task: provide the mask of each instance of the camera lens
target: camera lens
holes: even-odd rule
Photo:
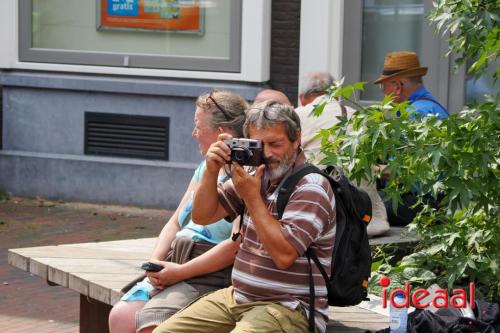
[[[233,148],[231,151],[231,159],[238,163],[242,165],[252,158],[253,153],[245,147],[236,147],[238,148]]]

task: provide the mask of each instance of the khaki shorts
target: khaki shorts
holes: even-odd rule
[[[157,326],[169,318],[178,311],[186,306],[194,300],[202,295],[220,288],[203,286],[196,284],[189,284],[185,282],[180,282],[163,290],[157,294],[150,300],[146,304],[142,309],[136,312],[136,329],[139,330],[152,326]]]
[[[157,327],[152,333],[171,333],[175,332],[196,333],[222,333],[231,332],[260,333],[264,332],[269,333],[281,332],[294,333],[302,333],[308,331],[308,321],[302,308],[291,310],[275,303],[269,302],[255,302],[244,304],[236,304],[233,295],[233,288],[229,287],[206,295],[174,315],[168,320]]]

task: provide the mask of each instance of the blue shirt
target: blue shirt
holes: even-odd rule
[[[435,114],[440,120],[449,116],[447,111],[432,95],[428,90],[423,87],[420,87],[408,98],[409,104],[412,105],[416,112],[420,114],[424,117],[430,114]],[[426,99],[420,99],[424,97]]]
[[[178,220],[181,230],[177,232],[176,237],[180,237],[182,236],[189,237],[194,241],[198,241],[203,240],[215,244],[217,244],[228,238],[231,234],[232,230],[232,224],[223,219],[219,221],[208,225],[198,225],[192,221],[191,217],[193,198],[193,192],[191,192],[188,199],[180,211]],[[205,161],[202,161],[196,170],[193,176],[193,180],[198,183],[200,180],[205,167]],[[218,181],[222,182],[226,181],[228,177],[219,177]]]

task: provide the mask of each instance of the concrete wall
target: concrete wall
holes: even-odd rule
[[[216,81],[201,81],[139,78],[16,71],[2,71],[0,75],[0,84],[3,88],[3,148],[0,152],[0,189],[17,195],[32,196],[40,195],[52,199],[75,200],[136,205],[151,207],[175,208],[187,185],[195,168],[201,159],[196,142],[191,137],[194,113],[194,101],[198,95],[213,88],[227,89],[240,94],[247,99],[253,98],[259,89],[256,85]],[[86,111],[96,112],[170,117],[169,161],[153,161],[138,159],[89,156],[84,155],[84,115]]]

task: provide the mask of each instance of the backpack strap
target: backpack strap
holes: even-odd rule
[[[311,258],[318,268],[328,288],[329,278],[323,266],[320,262],[313,248],[309,247],[306,251],[309,267],[308,271],[309,277],[310,300],[309,305],[310,309],[309,322],[309,331],[314,332],[315,325],[314,321],[315,307],[315,290],[313,277],[312,272]]]
[[[279,219],[281,219],[289,199],[294,190],[296,185],[299,181],[301,179],[308,174],[313,173],[317,173],[329,178],[328,176],[323,173],[320,169],[315,166],[311,164],[306,163],[301,166],[292,174],[288,176],[278,191],[277,204],[277,211]]]
[[[308,248],[306,252],[308,261],[308,272],[309,286],[310,292],[309,309],[308,326],[308,330],[310,333],[314,333],[315,331],[315,292],[314,281],[312,273],[311,256],[310,254],[311,248]]]
[[[439,102],[434,99],[426,97],[421,97],[416,99],[415,100],[415,101],[422,100],[430,101],[436,104],[442,108],[449,117],[449,113],[447,109],[442,106]]]
[[[288,202],[289,198],[293,192],[298,181],[306,175],[310,173],[317,173],[321,174],[330,180],[330,177],[323,173],[320,169],[313,165],[308,163],[305,163],[297,168],[294,173],[287,177],[280,185],[278,191],[277,202],[277,206],[278,218],[281,219],[285,208]],[[240,213],[239,229],[237,233],[233,233],[231,238],[235,242],[241,234],[241,230],[243,221],[243,217],[245,209],[245,205],[244,204]]]
[[[306,252],[308,258],[310,257],[314,262],[318,268],[325,281],[326,282],[328,283],[329,279],[329,278],[323,266],[320,262],[314,250],[310,246]]]
[[[311,173],[317,173],[322,175],[328,179],[334,189],[332,179],[318,168],[311,164],[306,163],[298,168],[297,170],[286,179],[278,191],[277,204],[277,210],[279,219],[281,219],[285,208],[291,195],[295,189],[297,183],[305,176]],[[312,273],[312,268],[311,259],[314,261],[321,273],[326,283],[328,283],[329,278],[325,270],[321,264],[314,250],[310,247],[306,250],[306,254],[308,261],[308,276],[310,293],[308,327],[309,332],[314,333],[315,331],[315,294],[314,279]]]

